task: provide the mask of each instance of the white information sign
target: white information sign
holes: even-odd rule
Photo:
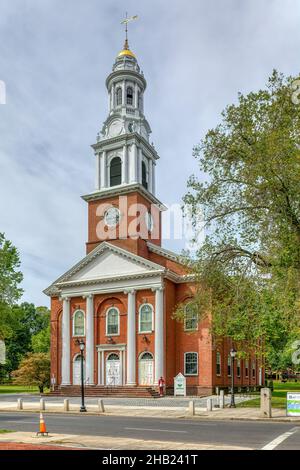
[[[3,366],[6,362],[6,353],[5,342],[2,340],[0,340],[0,364],[3,364]]]
[[[179,373],[174,379],[174,396],[186,396],[186,379],[182,373]]]

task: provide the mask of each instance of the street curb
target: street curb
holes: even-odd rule
[[[257,417],[253,418],[249,417],[214,417],[197,415],[193,416],[186,414],[188,415],[170,416],[164,416],[165,419],[181,419],[204,421],[235,421],[262,422],[275,423],[279,422],[286,423],[293,423],[296,425],[300,425],[300,419],[294,420],[291,418],[275,418],[277,417],[269,418],[261,418]],[[43,414],[47,415],[55,414],[59,415],[74,416],[93,416],[124,417],[129,416],[126,414],[113,414],[109,412],[104,412],[89,411],[85,413],[77,412],[73,410],[68,412],[61,411],[44,410]],[[40,414],[40,410],[13,410],[0,410],[0,413],[19,413],[24,414],[29,413],[36,414]],[[147,418],[160,419],[162,418],[161,414],[160,416],[147,416]],[[136,418],[142,418],[146,416],[133,416]]]

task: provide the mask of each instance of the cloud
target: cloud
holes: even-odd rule
[[[91,0],[87,2],[76,0],[13,0],[0,0],[0,79],[6,82],[7,104],[0,107],[0,227],[20,250],[24,275],[25,299],[40,304],[49,303],[42,290],[84,255],[87,232],[87,208],[79,196],[94,189],[94,156],[90,147],[107,114],[107,97],[104,83],[124,39],[120,21],[125,12],[122,0]],[[145,112],[153,131],[152,139],[161,157],[157,170],[157,188],[160,199],[169,204],[179,202],[185,191],[187,177],[198,169],[192,157],[192,148],[209,128],[217,124],[222,110],[227,104],[235,101],[239,90],[245,92],[263,87],[274,66],[287,74],[298,75],[300,34],[298,22],[300,7],[297,0],[247,0],[184,1],[180,0],[152,1],[129,0],[125,6],[130,14],[137,14],[141,17],[130,29],[130,44],[137,56],[148,83],[145,100]],[[166,247],[179,250],[185,243],[176,241],[166,241]]]

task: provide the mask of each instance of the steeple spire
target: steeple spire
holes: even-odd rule
[[[138,19],[138,15],[136,15],[129,17],[128,16],[127,11],[126,14],[125,19],[120,23],[125,25],[125,41],[124,45],[123,50],[129,50],[128,35],[128,23],[137,19]]]

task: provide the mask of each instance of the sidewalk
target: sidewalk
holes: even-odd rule
[[[100,413],[97,405],[87,405],[88,414],[100,415],[119,416],[165,418],[173,418],[182,419],[187,418],[191,419],[228,420],[250,420],[275,421],[300,423],[300,417],[286,417],[284,409],[272,409],[272,419],[262,417],[259,408],[225,408],[223,409],[215,408],[210,413],[205,408],[195,407],[195,415],[191,416],[187,407],[161,407],[157,408],[149,406],[105,405],[105,413]],[[42,412],[49,413],[76,414],[80,413],[78,404],[70,404],[70,412],[65,412],[63,408],[63,403],[46,402],[46,409]],[[23,402],[23,410],[18,412],[40,412],[40,404],[37,402]],[[2,402],[0,405],[0,412],[17,411],[17,402]]]
[[[17,451],[20,443],[25,444],[30,448],[34,448],[31,446],[41,446],[50,448],[54,445],[56,450],[59,446],[75,449],[88,450],[252,450],[248,447],[244,447],[218,444],[219,445],[207,444],[196,444],[184,442],[164,441],[147,440],[139,439],[98,436],[69,435],[65,434],[53,434],[48,437],[39,438],[29,432],[16,432],[7,434],[0,435],[0,449],[6,442],[12,450],[14,447]]]

